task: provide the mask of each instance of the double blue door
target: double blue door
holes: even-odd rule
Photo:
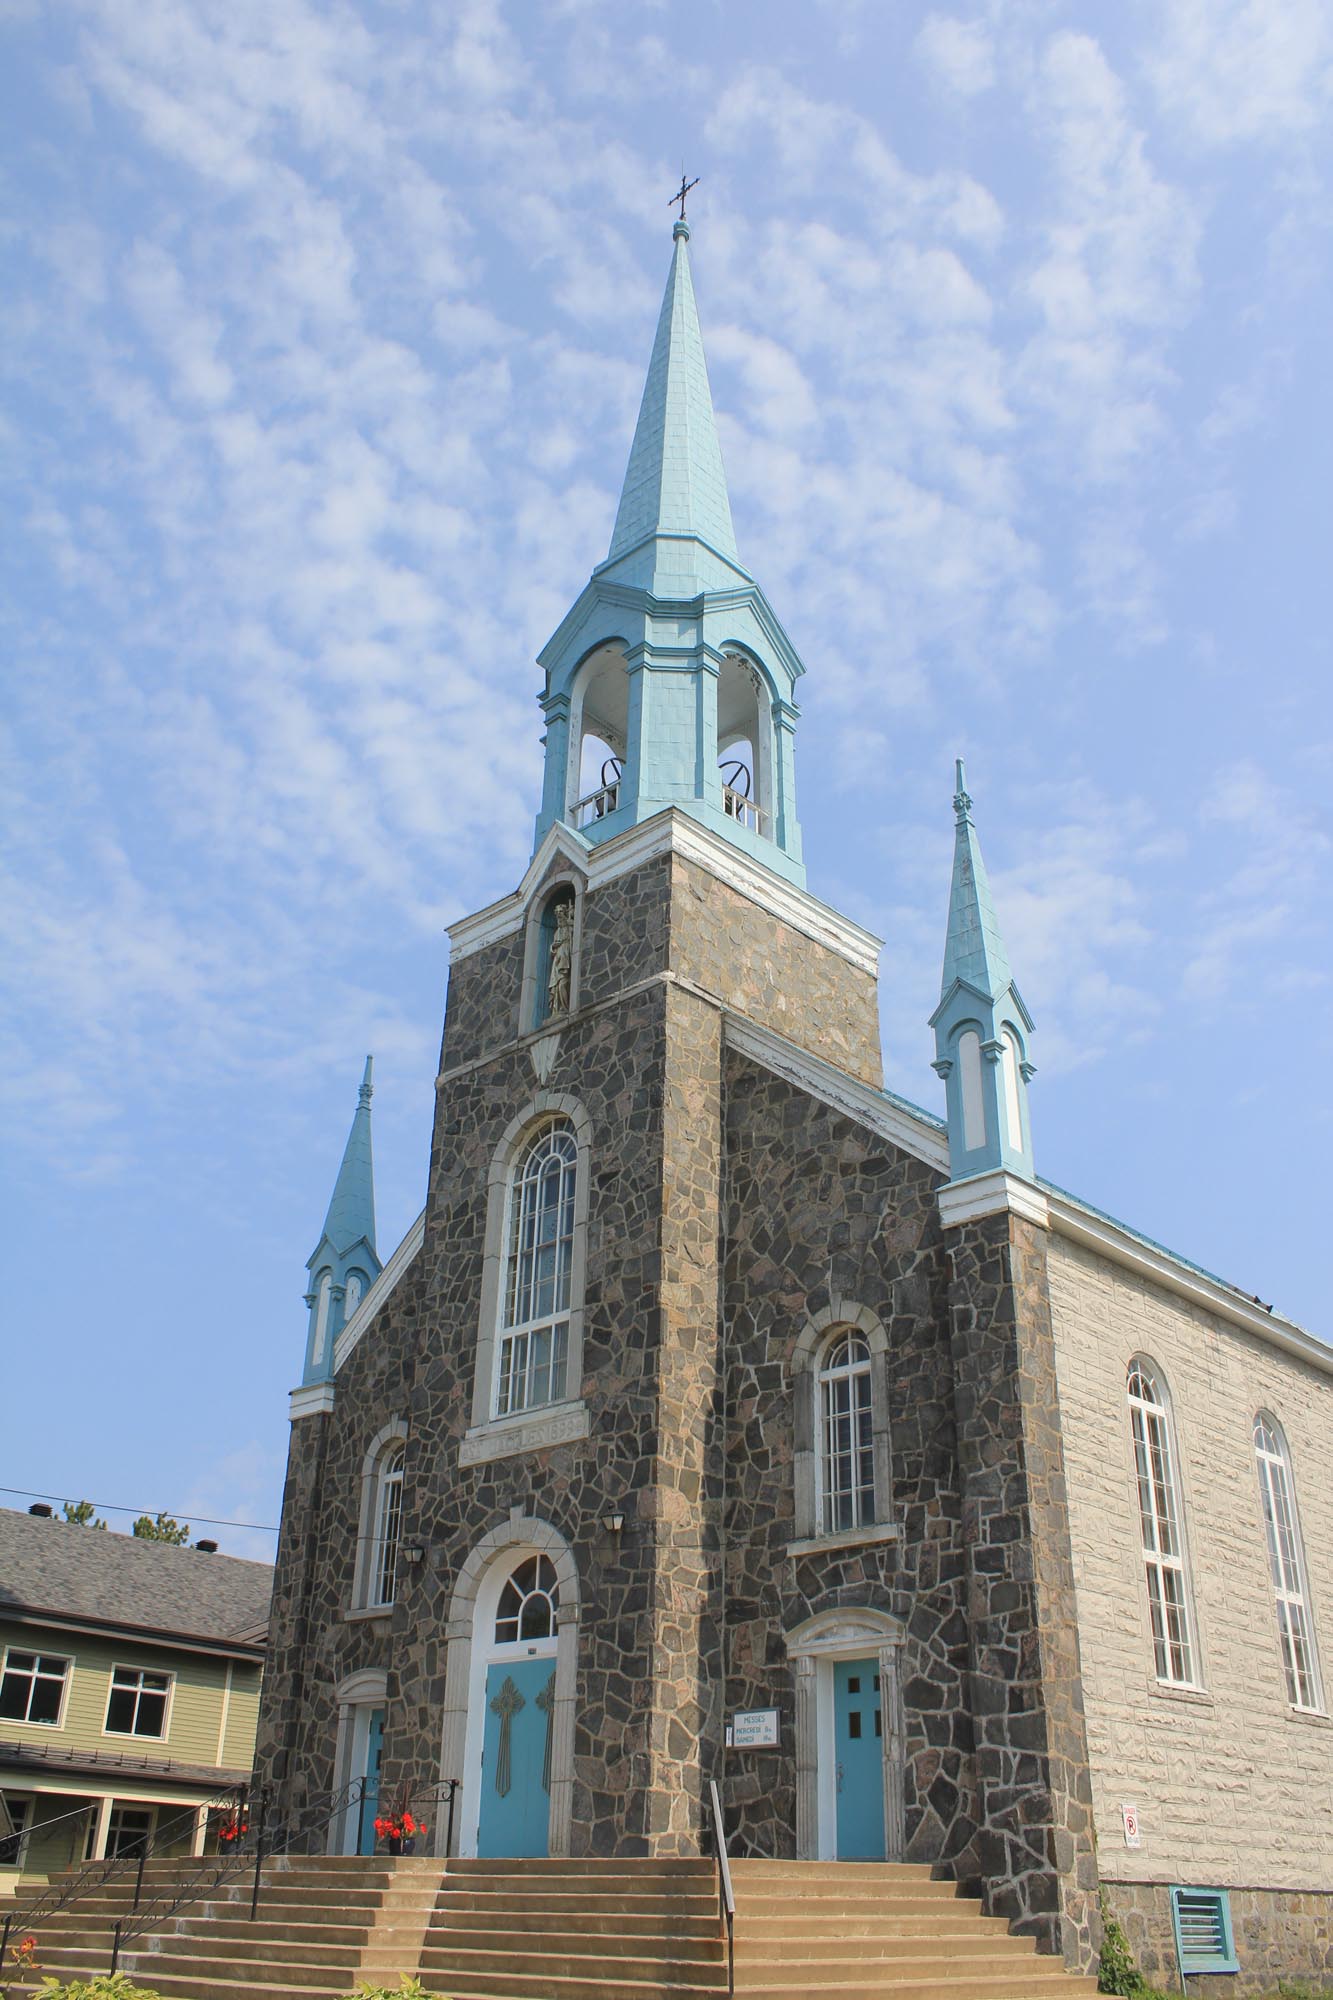
[[[842,1860],[881,1860],[885,1859],[883,1721],[878,1659],[872,1658],[834,1662],[834,1718],[835,1726],[837,1859]]]
[[[374,1823],[379,1811],[380,1774],[385,1710],[377,1708],[371,1711],[367,1721],[363,1792],[361,1801],[357,1851],[364,1855],[375,1854],[377,1843]]]
[[[489,1668],[486,1680],[478,1854],[483,1857],[539,1857],[548,1854],[552,1726],[554,1717],[555,1661],[550,1657],[498,1663]]]

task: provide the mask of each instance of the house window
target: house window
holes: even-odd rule
[[[23,1865],[26,1833],[31,1819],[33,1801],[29,1798],[21,1798],[10,1795],[0,1800],[0,1868],[17,1868]]]
[[[112,1859],[144,1852],[152,1841],[156,1809],[115,1805],[108,1816],[105,1858]],[[97,1824],[95,1814],[89,1827],[85,1850],[85,1861],[95,1858]]]
[[[533,1555],[520,1562],[503,1587],[498,1606],[494,1636],[497,1643],[540,1640],[554,1635],[558,1593],[556,1573],[552,1562],[544,1555]]]
[[[820,1454],[821,1526],[826,1533],[858,1528],[873,1522],[875,1511],[871,1353],[866,1339],[856,1332],[836,1332],[826,1348],[818,1376]]]
[[[510,1190],[507,1267],[496,1376],[495,1415],[504,1416],[557,1401],[565,1394],[577,1171],[577,1147],[572,1123],[562,1117],[545,1125],[521,1153]]]
[[[116,1667],[113,1671],[105,1725],[106,1732],[161,1739],[166,1733],[167,1709],[172,1677],[162,1672]]]
[[[374,1606],[389,1606],[395,1601],[396,1571],[401,1535],[403,1491],[404,1445],[398,1441],[386,1450],[379,1463],[374,1508],[374,1541],[372,1555],[370,1603]]]
[[[65,1691],[71,1662],[66,1658],[11,1649],[7,1652],[3,1675],[0,1679],[0,1719],[56,1727],[60,1725]]]
[[[1157,1677],[1164,1685],[1195,1685],[1194,1649],[1189,1601],[1189,1587],[1168,1406],[1161,1381],[1148,1361],[1140,1357],[1131,1362],[1127,1387],[1139,1504],[1142,1543]]]
[[[1306,1591],[1303,1556],[1287,1444],[1280,1427],[1271,1415],[1261,1412],[1255,1416],[1253,1432],[1270,1567],[1276,1601],[1279,1636],[1290,1704],[1299,1709],[1320,1710],[1321,1696]]]

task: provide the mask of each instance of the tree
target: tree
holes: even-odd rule
[[[96,1529],[106,1530],[107,1526],[106,1520],[100,1517],[96,1517],[93,1503],[85,1499],[75,1503],[63,1502],[63,1514],[66,1522],[78,1525],[88,1525]]]
[[[137,1538],[180,1546],[188,1542],[191,1531],[188,1524],[181,1525],[172,1517],[159,1511],[155,1519],[145,1515],[138,1518],[133,1525],[132,1535]]]

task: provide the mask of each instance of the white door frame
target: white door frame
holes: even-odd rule
[[[902,1860],[905,1842],[905,1732],[902,1703],[900,1657],[905,1634],[900,1622],[870,1607],[821,1612],[785,1636],[795,1673],[796,1693],[795,1711],[797,1784],[796,1846],[798,1859],[837,1859],[836,1753],[833,1666],[839,1660],[873,1657],[880,1677],[884,1800],[885,1859]]]
[[[476,1856],[480,1821],[482,1756],[487,1670],[498,1661],[545,1657],[554,1659],[556,1678],[552,1726],[551,1790],[548,1853],[553,1856],[569,1854],[572,1823],[575,1701],[580,1587],[573,1555],[563,1537],[549,1523],[514,1509],[509,1520],[482,1537],[459,1571],[446,1628],[446,1689],[440,1777],[462,1779],[454,1814],[454,1853],[469,1857]],[[492,1633],[502,1587],[518,1563],[533,1554],[548,1556],[556,1571],[558,1606],[554,1639],[496,1644]],[[436,1856],[445,1856],[449,1813],[444,1800],[436,1811],[433,1845]]]
[[[387,1709],[387,1674],[384,1670],[364,1669],[346,1678],[337,1688],[338,1720],[334,1764],[334,1790],[340,1790],[365,1773],[370,1715],[376,1708]],[[360,1810],[349,1802],[329,1822],[326,1851],[331,1855],[355,1855],[359,1850]]]

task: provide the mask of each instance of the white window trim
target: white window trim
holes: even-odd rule
[[[514,1451],[526,1448],[519,1438],[520,1427],[531,1424],[540,1433],[554,1416],[562,1418],[567,1432],[576,1429],[569,1416],[583,1407],[582,1393],[586,1264],[590,1181],[591,1124],[582,1103],[568,1094],[543,1090],[510,1122],[493,1157],[488,1180],[486,1233],[471,1425],[465,1436],[477,1459],[486,1454],[475,1443],[499,1436],[512,1441]],[[564,1394],[554,1402],[496,1417],[494,1410],[508,1262],[510,1209],[514,1171],[537,1125],[553,1117],[567,1118],[573,1129],[577,1155]],[[531,1448],[551,1441],[540,1437]]]
[[[816,1509],[820,1535],[825,1537],[852,1532],[877,1524],[879,1495],[875,1475],[873,1435],[873,1394],[875,1358],[860,1330],[842,1326],[831,1329],[818,1350],[815,1372],[816,1396]],[[838,1378],[856,1386],[863,1381],[869,1393],[872,1426],[869,1513],[864,1518],[860,1461],[863,1448],[855,1432],[851,1440],[852,1482],[848,1492],[855,1517],[851,1522],[833,1524],[829,1519],[831,1458],[829,1406],[831,1389]],[[830,1357],[843,1342],[855,1338],[865,1346],[865,1356],[844,1364],[835,1375],[830,1372]],[[861,1399],[855,1388],[850,1388],[851,1416]]]
[[[1295,1714],[1321,1716],[1326,1714],[1323,1681],[1310,1594],[1309,1571],[1306,1557],[1290,1447],[1284,1428],[1270,1409],[1259,1409],[1254,1416],[1252,1434],[1261,1490],[1261,1518],[1264,1522],[1264,1541],[1272,1587],[1284,1681],[1296,1679],[1288,1643],[1283,1633],[1279,1606],[1284,1603],[1299,1605],[1305,1629],[1312,1700],[1308,1702],[1288,1698],[1288,1706]],[[1263,1499],[1272,1486],[1271,1466],[1279,1467],[1285,1483],[1298,1588],[1294,1593],[1286,1589],[1273,1574],[1273,1557],[1268,1545]],[[1261,1446],[1256,1432],[1262,1423],[1275,1439],[1274,1453]]]
[[[0,1730],[30,1728],[45,1731],[59,1731],[65,1727],[69,1696],[74,1676],[76,1657],[55,1652],[47,1652],[39,1645],[16,1645],[12,1643],[5,1646],[3,1663],[0,1667],[0,1679],[8,1672],[11,1652],[30,1654],[39,1659],[43,1657],[64,1660],[65,1670],[58,1717],[54,1723],[22,1721],[12,1718],[0,1718]]]
[[[390,1616],[394,1605],[377,1602],[372,1595],[378,1570],[380,1481],[383,1462],[396,1445],[406,1445],[409,1427],[404,1419],[394,1419],[375,1435],[362,1461],[357,1544],[354,1563],[351,1601],[344,1614],[348,1619]],[[399,1545],[401,1550],[403,1516],[400,1510]],[[403,1487],[404,1506],[407,1488]]]
[[[165,1745],[170,1738],[177,1675],[170,1669],[158,1666],[113,1661],[107,1680],[103,1717],[102,1735],[118,1741]],[[109,1711],[117,1673],[138,1674],[150,1673],[165,1677],[167,1681],[166,1698],[163,1715],[163,1727],[160,1734],[149,1735],[134,1731],[112,1730],[108,1725]]]
[[[32,1834],[37,1794],[12,1792],[6,1788],[4,1793],[5,1805],[10,1816],[11,1826],[15,1809],[21,1809],[24,1815],[24,1824],[16,1828],[12,1836],[17,1842],[15,1860],[0,1864],[0,1868],[21,1872],[26,1868],[29,1842]]]
[[[794,1422],[794,1538],[789,1551],[795,1555],[813,1547],[870,1546],[897,1538],[897,1527],[893,1520],[891,1439],[887,1371],[889,1344],[885,1326],[867,1306],[838,1296],[807,1322],[797,1341],[789,1366]],[[874,1469],[874,1519],[853,1530],[826,1531],[823,1526],[821,1372],[822,1357],[839,1329],[862,1335],[870,1350],[872,1430]]]
[[[1186,1504],[1171,1393],[1163,1370],[1149,1355],[1140,1352],[1132,1356],[1125,1370],[1125,1401],[1128,1425],[1132,1507],[1139,1558],[1139,1573],[1147,1641],[1152,1663],[1151,1684],[1156,1690],[1198,1695],[1207,1694],[1202,1669],[1201,1643],[1195,1604]],[[1149,1413],[1161,1420],[1169,1471],[1168,1492],[1174,1512],[1174,1524],[1179,1554],[1166,1558],[1145,1544],[1138,1481],[1138,1463],[1134,1421],[1136,1411],[1143,1414],[1146,1445]],[[1152,1602],[1149,1574],[1150,1567],[1179,1574],[1189,1673],[1184,1679],[1157,1670],[1156,1645],[1152,1629]],[[1149,1404],[1129,1391],[1129,1376],[1139,1371],[1153,1379],[1160,1401]]]

